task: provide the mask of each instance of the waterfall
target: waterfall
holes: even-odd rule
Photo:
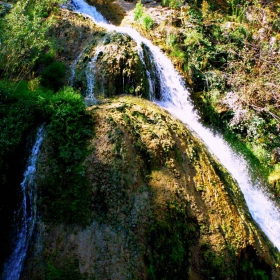
[[[16,280],[20,279],[20,277],[29,246],[34,229],[36,221],[36,185],[34,181],[34,177],[36,172],[36,164],[38,155],[44,136],[44,128],[42,125],[37,132],[36,140],[31,152],[21,185],[21,189],[23,198],[22,203],[20,207],[20,211],[22,215],[21,223],[15,239],[15,246],[13,251],[8,261],[4,267],[3,279],[8,280]]]
[[[150,53],[151,59],[155,64],[156,71],[159,81],[160,100],[155,102],[162,107],[166,109],[193,130],[205,144],[213,155],[217,157],[237,182],[243,194],[250,212],[253,218],[275,246],[280,250],[280,214],[279,210],[264,192],[262,191],[260,186],[251,180],[249,169],[244,158],[240,155],[234,152],[223,138],[219,135],[206,128],[199,122],[199,118],[190,99],[188,90],[185,88],[184,83],[181,77],[174,67],[172,63],[162,52],[159,48],[155,46],[148,40],[144,38],[135,30],[129,27],[118,27],[107,23],[100,15],[97,10],[82,0],[73,0],[73,6],[75,11],[87,16],[98,25],[110,31],[114,31],[127,34],[135,40],[139,50],[144,44]],[[144,61],[141,49],[139,53],[140,58],[144,64]],[[155,85],[154,81],[150,81],[150,85]],[[151,77],[150,73],[146,77]]]

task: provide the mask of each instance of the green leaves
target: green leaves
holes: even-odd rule
[[[48,115],[50,115],[50,123],[48,127],[48,138],[51,144],[46,168],[51,167],[48,173],[48,178],[43,186],[44,195],[43,200],[46,206],[45,219],[51,218],[52,221],[85,224],[88,222],[89,210],[89,199],[88,190],[85,177],[85,171],[82,165],[83,160],[87,154],[87,141],[92,134],[92,126],[93,124],[92,117],[88,115],[81,95],[68,86],[50,97],[47,107]]]
[[[54,7],[59,2],[54,0],[50,1],[46,0],[40,1],[17,1],[11,10],[0,22],[1,33],[0,38],[0,67],[6,77],[13,77],[22,78],[31,70],[42,51],[50,44],[45,35],[54,22],[52,17],[45,18],[44,16],[48,15],[47,11]]]
[[[56,61],[47,66],[44,70],[41,76],[41,84],[46,87],[55,90],[55,91],[61,89],[62,85],[63,86],[65,75],[65,66],[62,62]]]
[[[45,218],[54,217],[53,221],[62,221],[70,223],[75,222],[81,224],[87,224],[89,213],[89,198],[85,175],[85,171],[82,165],[83,160],[87,153],[87,140],[92,136],[92,117],[88,115],[81,95],[70,88],[65,88],[56,94],[51,91],[45,91],[38,87],[35,91],[29,90],[27,82],[21,82],[17,84],[0,81],[0,116],[1,120],[0,125],[0,177],[3,183],[6,179],[6,174],[10,168],[8,163],[10,159],[14,157],[18,150],[22,150],[27,137],[26,135],[31,133],[36,125],[44,121],[48,123],[47,128],[47,143],[45,149],[46,162],[40,167],[41,172],[49,175],[39,185],[43,194],[43,201],[46,208]]]
[[[138,2],[133,12],[134,12],[134,20],[140,23],[145,30],[148,30],[152,28],[154,22],[151,16],[145,12],[143,4],[140,2]]]
[[[142,4],[139,2],[138,2],[135,7],[134,12],[133,10],[134,16],[134,20],[137,21],[142,17],[144,13],[144,9],[143,4]]]
[[[83,154],[80,150],[82,145],[84,145],[84,139],[90,135],[90,130],[83,127],[83,124],[90,125],[90,119],[87,117],[84,104],[80,94],[76,93],[72,88],[65,88],[52,97],[49,108],[52,112],[51,121],[48,134],[52,137],[54,143],[58,150],[58,158],[63,161],[66,166],[70,164],[71,165],[80,161]]]

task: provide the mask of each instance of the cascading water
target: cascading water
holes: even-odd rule
[[[37,132],[36,140],[34,145],[30,156],[28,160],[28,164],[24,174],[24,178],[21,184],[21,188],[23,197],[22,203],[20,209],[22,216],[21,223],[17,235],[15,239],[15,247],[8,261],[4,267],[3,280],[16,280],[20,279],[20,277],[29,246],[30,242],[34,229],[36,221],[36,185],[34,181],[34,177],[36,172],[36,164],[38,155],[42,142],[44,138],[44,128],[42,125]]]
[[[158,77],[161,100],[155,103],[163,107],[190,127],[204,142],[209,149],[220,161],[236,180],[240,188],[243,193],[250,212],[253,218],[276,247],[280,250],[280,212],[270,199],[264,194],[259,186],[253,184],[246,162],[242,156],[235,153],[223,139],[220,135],[215,134],[201,124],[192,104],[189,97],[189,93],[185,87],[182,79],[174,67],[171,61],[163,54],[159,48],[155,46],[148,40],[144,38],[136,31],[129,27],[118,27],[108,24],[104,18],[98,13],[96,9],[82,0],[73,0],[73,7],[76,12],[79,12],[93,20],[95,23],[109,31],[114,31],[127,34],[134,39],[138,47],[140,59],[144,62],[142,51],[142,46],[145,45],[149,51],[155,66]],[[150,85],[154,84],[151,80]],[[151,75],[146,76],[151,77]]]

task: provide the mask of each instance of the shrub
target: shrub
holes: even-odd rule
[[[135,8],[134,11],[134,20],[140,23],[145,30],[148,30],[152,28],[153,26],[153,22],[154,22],[151,16],[146,13],[145,13],[143,5],[139,2],[140,3],[137,3]]]
[[[63,85],[65,76],[65,65],[61,62],[57,61],[50,64],[50,65],[46,67],[41,76],[41,84],[46,87],[52,89],[56,91],[60,89]]]
[[[43,202],[46,207],[45,218],[53,221],[84,224],[88,223],[89,211],[89,202],[90,198],[87,187],[84,168],[82,162],[87,153],[87,140],[92,134],[92,117],[88,115],[81,95],[68,86],[51,97],[46,108],[50,117],[50,123],[48,127],[48,138],[52,144],[49,151],[48,164],[52,166],[51,170],[48,173],[48,178],[42,184],[43,198]]]
[[[136,4],[133,14],[134,12],[134,20],[137,21],[142,17],[144,13],[144,9],[143,5],[139,2]]]
[[[0,18],[0,46],[1,44],[0,53],[0,68],[4,76],[9,78],[14,77],[21,79],[28,75],[32,68],[33,68],[41,53],[45,48],[51,45],[50,41],[46,39],[46,35],[53,23],[53,17],[49,16],[46,18],[45,16],[55,9],[55,6],[61,1],[53,0],[29,1],[21,0],[15,3],[9,13],[2,18]]]
[[[163,0],[162,3],[163,6],[166,6],[171,8],[178,9],[182,6],[183,6],[183,1],[181,0]]]
[[[144,14],[141,19],[142,23],[143,26],[145,30],[148,30],[152,28],[153,26],[153,20],[151,16],[147,14]]]

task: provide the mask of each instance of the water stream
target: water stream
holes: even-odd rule
[[[86,96],[84,100],[86,105],[87,107],[96,103],[95,90],[95,79],[96,63],[99,55],[102,51],[103,47],[101,46],[97,46],[95,50],[95,54],[88,64],[86,70],[87,88]]]
[[[155,46],[148,40],[144,38],[135,30],[129,27],[118,27],[107,23],[103,16],[100,15],[95,8],[89,5],[83,0],[72,0],[72,6],[74,10],[88,17],[98,25],[110,31],[114,31],[127,34],[136,42],[140,57],[143,63],[143,45],[150,51],[151,60],[154,61],[160,88],[160,101],[152,100],[167,110],[183,122],[195,132],[202,140],[208,148],[211,153],[218,158],[225,168],[230,172],[237,182],[244,196],[250,212],[253,218],[258,224],[274,245],[280,250],[280,211],[262,190],[258,183],[253,183],[250,174],[249,169],[244,158],[240,155],[234,152],[223,138],[205,127],[199,122],[199,118],[190,99],[188,90],[187,90],[181,77],[175,69],[172,63],[163,53],[159,48]],[[151,87],[155,81],[149,81]],[[150,73],[147,73],[147,78],[151,77]],[[155,96],[151,92],[149,96]]]
[[[36,140],[31,152],[21,185],[21,189],[23,198],[19,211],[22,216],[21,223],[18,230],[15,240],[15,246],[13,251],[8,261],[4,267],[3,280],[16,280],[20,279],[20,277],[33,233],[36,221],[36,197],[37,199],[36,185],[34,181],[34,177],[36,172],[36,164],[38,155],[44,136],[44,128],[45,127],[41,126],[38,131],[36,136]]]

